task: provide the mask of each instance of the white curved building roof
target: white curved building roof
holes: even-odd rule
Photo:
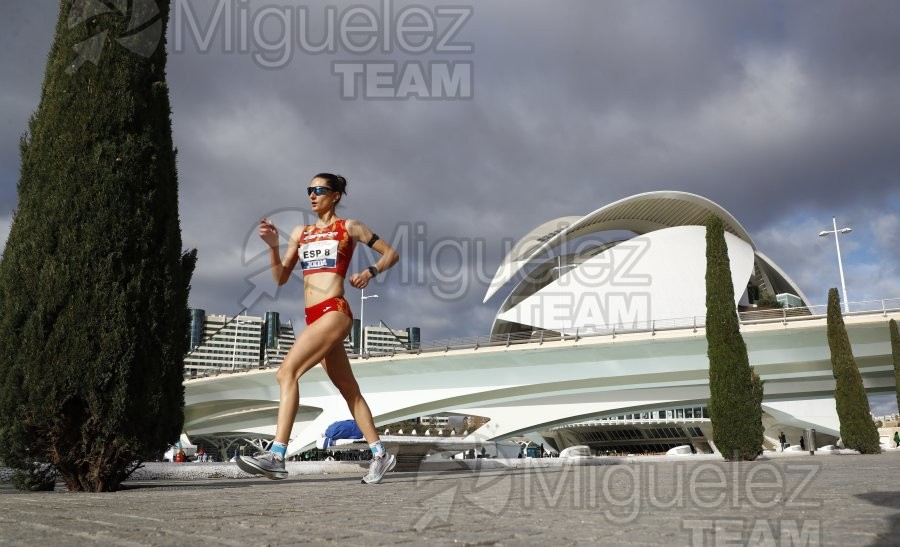
[[[726,230],[748,243],[755,250],[756,246],[743,226],[727,211],[717,204],[699,195],[677,191],[657,191],[634,195],[602,207],[583,217],[562,217],[542,224],[530,232],[517,243],[504,259],[494,277],[484,298],[484,303],[524,267],[542,254],[569,240],[593,233],[615,230],[627,230],[639,235],[664,228],[691,225],[704,225],[709,215],[717,215],[723,220]]]
[[[796,284],[775,264],[757,249],[750,236],[737,219],[722,207],[701,196],[679,191],[661,191],[640,194],[617,201],[582,217],[563,217],[546,222],[532,230],[513,247],[498,269],[485,296],[485,301],[528,266],[536,266],[521,278],[499,308],[491,334],[499,334],[540,329],[561,332],[573,329],[596,328],[617,324],[675,320],[705,316],[705,223],[712,214],[722,219],[726,233],[736,305],[750,307],[761,294],[795,293],[806,305],[808,301]],[[636,235],[614,241],[577,239],[594,233],[624,231]],[[575,252],[562,251],[557,257],[549,253],[565,244],[577,245]]]

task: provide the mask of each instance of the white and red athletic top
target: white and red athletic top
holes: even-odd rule
[[[355,242],[348,232],[345,225],[346,219],[338,219],[329,226],[322,228],[311,225],[305,226],[299,240],[299,251],[300,265],[304,275],[316,273],[336,273],[345,278],[355,246]]]

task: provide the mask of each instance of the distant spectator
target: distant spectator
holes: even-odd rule
[[[783,431],[781,431],[779,436],[779,440],[782,452],[784,451],[787,445],[787,442],[786,437]]]
[[[800,438],[799,443],[801,450],[805,451],[806,449],[804,436],[801,434]]]
[[[895,443],[895,447],[900,447],[900,432],[896,431],[895,431],[893,439]]]

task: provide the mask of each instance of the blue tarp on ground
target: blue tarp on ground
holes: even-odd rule
[[[340,439],[358,439],[363,438],[363,434],[354,420],[345,420],[332,423],[325,431],[324,449],[335,445],[334,441]]]

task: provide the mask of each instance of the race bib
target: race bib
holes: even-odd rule
[[[315,241],[306,243],[301,246],[300,251],[301,268],[305,271],[311,270],[322,269],[335,268],[338,256],[338,242],[333,240],[325,240],[323,241]]]

